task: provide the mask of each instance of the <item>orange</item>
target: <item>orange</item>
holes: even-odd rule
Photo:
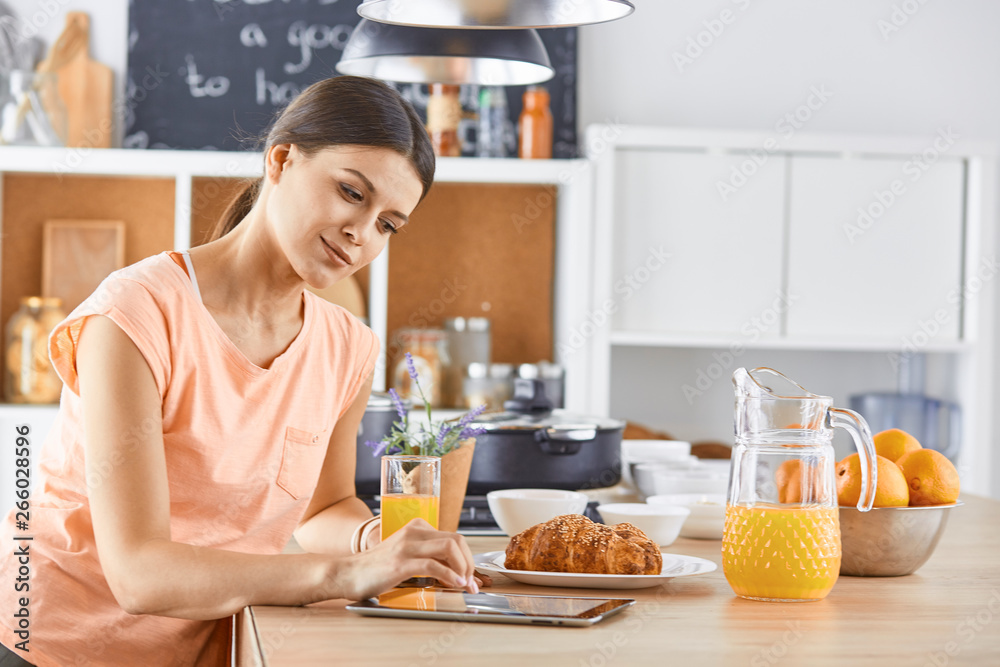
[[[904,455],[910,452],[923,449],[918,440],[908,433],[898,428],[894,428],[882,431],[874,435],[873,439],[877,455],[887,458],[891,461],[896,462]]]
[[[951,504],[958,500],[960,488],[960,479],[956,469],[949,459],[939,452],[929,449],[920,449],[904,455],[897,463],[909,488],[909,505],[916,506]]]
[[[798,504],[803,502],[803,484],[805,480],[807,487],[806,494],[811,502],[824,502],[826,498],[825,490],[822,484],[822,474],[814,465],[807,465],[803,472],[801,459],[791,459],[782,463],[775,472],[775,480],[778,491],[778,503]]]
[[[801,474],[800,476],[801,463],[801,459],[790,459],[782,463],[775,472],[775,479],[778,490],[778,497],[779,503],[801,503]]]
[[[906,479],[898,465],[883,456],[877,456],[877,478],[876,491],[873,507],[882,507],[907,506],[910,498]],[[855,453],[844,458],[836,467],[838,503],[845,506],[858,506],[861,490],[861,467],[859,454]]]

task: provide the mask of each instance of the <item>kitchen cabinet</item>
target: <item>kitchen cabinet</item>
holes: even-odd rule
[[[898,341],[911,338],[923,330],[935,342],[961,340],[961,287],[963,255],[965,160],[942,157],[924,171],[910,161],[881,157],[850,158],[799,156],[790,158],[789,182],[788,287],[792,300],[787,317],[788,337],[883,338]]]
[[[676,334],[736,335],[745,324],[778,296],[782,288],[785,185],[785,158],[779,157],[765,162],[737,196],[723,198],[715,186],[717,179],[727,177],[747,156],[743,154],[714,155],[668,151],[619,150],[615,175],[615,217],[612,243],[613,297],[619,303],[611,323],[616,332],[668,332]],[[761,332],[765,337],[777,337],[780,332],[776,325]]]
[[[837,405],[848,407],[851,394],[896,390],[901,353],[923,354],[928,366],[925,394],[960,403],[963,413],[962,449],[958,465],[966,489],[990,492],[995,456],[988,444],[992,433],[995,276],[995,155],[992,147],[954,141],[947,128],[923,138],[773,133],[598,125],[587,128],[586,143],[595,174],[592,301],[578,346],[591,360],[587,411],[638,422],[682,439],[732,442],[732,372],[740,366],[773,365],[812,390],[832,395]],[[660,265],[649,258],[654,247],[670,254]]]

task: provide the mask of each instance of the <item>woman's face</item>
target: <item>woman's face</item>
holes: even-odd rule
[[[414,167],[408,159],[389,149],[358,146],[340,146],[323,149],[309,158],[294,145],[273,146],[267,155],[267,175],[270,192],[266,204],[266,216],[278,244],[296,272],[306,283],[315,288],[324,288],[352,274],[372,261],[386,245],[388,238],[408,223],[408,217],[421,198],[422,186]]]

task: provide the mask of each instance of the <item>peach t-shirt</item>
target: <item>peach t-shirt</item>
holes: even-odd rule
[[[170,493],[171,537],[176,542],[248,553],[277,554],[285,547],[313,492],[335,423],[351,404],[374,367],[378,349],[377,336],[351,314],[305,290],[303,329],[266,371],[247,360],[196,297],[186,271],[163,252],[112,274],[56,328],[50,339],[50,355],[65,384],[55,425],[41,450],[40,475],[31,498],[30,530],[15,531],[12,511],[3,523],[0,539],[9,547],[14,534],[33,537],[30,546],[30,592],[0,595],[0,641],[11,649],[22,639],[14,634],[17,597],[30,598],[30,653],[20,655],[40,667],[97,665],[132,667],[143,664],[216,667],[228,664],[229,621],[196,621],[124,613],[114,598],[101,571],[90,515],[88,488],[102,482],[102,470],[85,476],[82,418],[75,359],[79,333],[86,316],[99,314],[109,317],[130,336],[149,364],[161,399],[163,436]],[[13,582],[18,574],[15,559],[6,556],[0,565],[0,581]],[[125,437],[131,447],[142,446],[143,423]]]

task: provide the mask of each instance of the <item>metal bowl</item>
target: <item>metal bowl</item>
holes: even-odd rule
[[[862,576],[901,576],[913,573],[929,559],[946,527],[950,510],[964,504],[960,501],[950,505],[915,507],[896,507],[874,508],[867,512],[861,512],[857,508],[841,506],[839,510],[842,547],[841,575]]]

